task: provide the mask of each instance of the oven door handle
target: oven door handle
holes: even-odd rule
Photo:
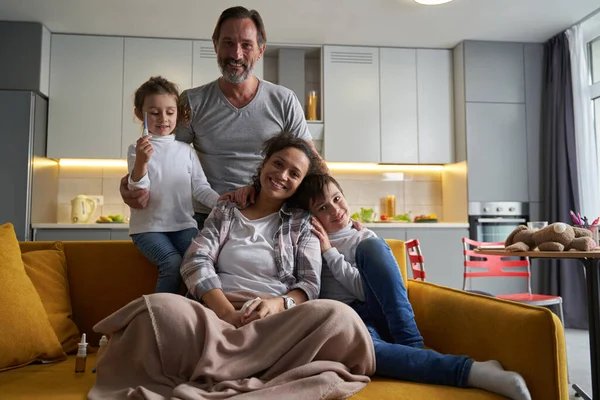
[[[527,219],[521,218],[478,218],[477,221],[479,223],[504,223],[508,224],[521,223],[525,223]]]

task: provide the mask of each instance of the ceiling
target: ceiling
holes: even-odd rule
[[[229,6],[240,5],[256,9],[260,12],[266,25],[268,40],[273,43],[338,44],[449,48],[466,39],[529,42],[542,42],[571,26],[599,7],[599,0],[457,0],[440,6],[421,6],[410,0],[241,0],[234,2],[225,0],[0,0],[0,20],[42,21],[52,32],[160,37],[209,39],[220,12]]]

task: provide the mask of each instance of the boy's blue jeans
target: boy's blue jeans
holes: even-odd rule
[[[465,356],[443,355],[432,350],[423,350],[423,339],[416,325],[414,314],[398,265],[389,247],[383,238],[371,238],[361,241],[356,250],[356,263],[362,278],[366,297],[365,302],[356,301],[351,305],[363,320],[373,340],[376,359],[376,374],[392,378],[423,383],[465,387],[473,361]]]
[[[150,232],[131,235],[132,240],[136,246],[145,257],[158,267],[158,278],[155,290],[156,293],[170,293],[179,294],[181,289],[182,281],[180,273],[180,268],[185,252],[198,232],[197,228],[190,228],[185,230],[170,232]]]

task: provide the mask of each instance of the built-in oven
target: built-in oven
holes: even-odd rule
[[[526,224],[529,218],[529,210],[528,203],[518,202],[469,202],[469,220],[470,238],[477,241],[484,242],[504,242],[510,233],[519,225]]]

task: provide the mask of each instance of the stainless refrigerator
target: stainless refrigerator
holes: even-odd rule
[[[0,224],[10,222],[14,225],[17,237],[21,241],[32,240],[31,229],[31,222],[56,222],[56,208],[58,181],[58,162],[46,158],[46,140],[48,103],[45,98],[31,91],[0,90],[0,192]]]

